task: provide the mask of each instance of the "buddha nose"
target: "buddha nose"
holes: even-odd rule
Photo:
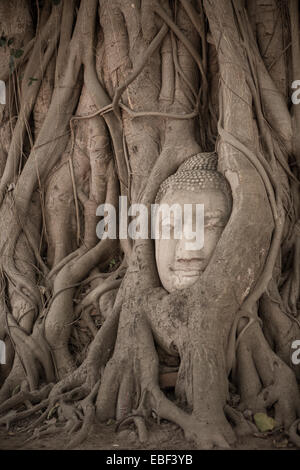
[[[180,238],[177,242],[176,249],[176,260],[192,260],[196,259],[201,260],[205,258],[204,247],[203,248],[194,250],[188,249],[188,247],[196,241],[196,235],[192,238],[186,238],[183,233],[181,240]]]

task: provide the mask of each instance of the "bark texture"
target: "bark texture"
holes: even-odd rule
[[[141,442],[152,439],[147,424],[155,417],[175,422],[198,448],[228,447],[238,438],[254,431],[253,415],[260,412],[270,414],[298,446],[300,438],[296,432],[300,416],[299,367],[292,363],[292,342],[300,338],[300,207],[299,203],[300,145],[300,107],[291,102],[291,82],[300,79],[299,6],[297,0],[276,1],[210,0],[72,0],[50,1],[10,0],[0,5],[0,79],[6,83],[7,105],[0,105],[0,283],[0,339],[6,343],[7,363],[0,366],[0,424],[11,426],[27,417],[35,418],[29,428],[41,437],[56,430],[48,420],[52,416],[72,434],[71,449],[86,439],[96,420],[114,419],[122,427],[133,422]],[[161,287],[156,267],[153,240],[97,240],[97,207],[105,202],[118,207],[119,195],[127,196],[130,203],[153,204],[160,184],[192,155],[214,150],[219,154],[219,169],[231,184],[234,209],[210,262],[200,281],[185,291],[169,294]],[[164,391],[166,384],[176,386],[174,401]],[[232,391],[240,398],[233,404]]]

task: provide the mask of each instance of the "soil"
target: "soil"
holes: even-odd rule
[[[127,427],[119,432],[115,433],[115,423],[111,423],[106,425],[97,425],[86,441],[73,449],[80,450],[148,450],[195,450],[196,448],[185,440],[182,432],[177,426],[167,422],[161,422],[159,426],[153,422],[150,426],[150,442],[144,444],[138,443],[133,427]],[[65,450],[70,439],[69,435],[58,430],[56,434],[48,437],[38,438],[30,442],[26,443],[28,435],[20,433],[20,429],[14,429],[9,431],[2,428],[0,431],[0,450]],[[272,433],[265,434],[239,439],[232,450],[297,450],[288,440],[287,436],[278,430]]]

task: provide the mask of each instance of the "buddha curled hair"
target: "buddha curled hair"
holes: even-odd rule
[[[170,189],[185,189],[196,192],[206,189],[216,189],[222,191],[227,198],[229,205],[232,205],[232,198],[230,185],[226,179],[217,169],[218,158],[216,153],[199,153],[189,158],[178,168],[177,172],[172,175],[163,182],[160,187],[156,197],[155,203],[159,204],[161,200],[168,191]]]

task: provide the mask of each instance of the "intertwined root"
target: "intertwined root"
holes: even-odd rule
[[[158,374],[140,373],[132,351],[127,350],[127,355],[121,355],[122,347],[108,362],[102,374],[100,369],[98,381],[91,387],[88,383],[88,376],[86,364],[60,382],[55,385],[49,385],[36,392],[21,391],[2,404],[0,412],[5,413],[9,410],[1,419],[1,423],[10,426],[41,411],[43,413],[24,431],[28,431],[26,442],[62,431],[73,436],[67,448],[75,448],[88,437],[96,418],[101,421],[106,421],[111,418],[119,420],[119,427],[133,422],[136,427],[140,443],[150,442],[151,436],[147,424],[153,413],[159,418],[173,422],[183,430],[186,439],[194,444],[198,449],[228,448],[234,444],[237,436],[246,436],[254,431],[253,425],[245,420],[241,412],[226,405],[212,413],[187,413],[167,398],[158,386]],[[253,413],[266,411],[274,405],[275,421],[289,430],[291,441],[298,445],[300,441],[297,433],[299,421],[294,422],[299,412],[297,388],[293,373],[269,348],[267,343],[263,344],[259,334],[259,329],[253,325],[245,335],[238,349],[238,364],[236,372],[240,382],[242,408],[252,409]],[[259,378],[264,388],[259,390],[247,386],[251,377],[240,376],[239,372],[244,360],[251,358],[257,371],[264,372]],[[11,412],[12,408],[21,407],[21,411]],[[271,372],[266,374],[266,360]],[[234,424],[234,431],[227,420]],[[260,350],[256,341],[262,346]]]
[[[288,431],[292,424],[299,415],[300,411],[300,406],[298,386],[294,373],[271,349],[266,340],[258,323],[256,322],[251,325],[241,340],[237,350],[237,365],[235,377],[241,397],[241,408],[248,409],[255,413],[261,412],[266,413],[273,407],[274,417],[278,426],[282,426]]]
[[[152,411],[160,419],[165,419],[174,423],[183,429],[186,439],[194,444],[200,449],[211,449],[215,447],[224,448],[228,448],[234,443],[236,439],[235,435],[222,410],[218,416],[218,420],[212,421],[210,416],[204,417],[203,416],[197,417],[193,414],[188,414],[168,399],[159,388],[157,381],[152,381],[149,376],[148,386],[142,391],[138,397],[137,391],[133,392],[133,384],[138,382],[138,377],[133,378],[135,373],[131,370],[133,374],[129,381],[129,364],[122,363],[122,368],[117,360],[111,360],[107,374],[103,375],[103,383],[100,387],[96,404],[97,410],[97,417],[102,421],[110,419],[119,419],[118,428],[132,422],[136,425],[140,443],[149,442],[150,436],[147,427],[147,422],[151,417]],[[133,405],[133,397],[138,398],[138,406],[134,409]],[[125,374],[120,374],[120,369],[125,369]]]
[[[0,420],[0,424],[6,424],[7,429],[17,422],[24,423],[24,419],[35,418],[29,425],[25,425],[21,431],[31,434],[27,437],[26,442],[54,433],[62,429],[69,434],[78,432],[69,443],[68,447],[75,447],[81,443],[87,436],[93,424],[94,420],[95,408],[93,403],[99,386],[99,382],[90,390],[85,381],[86,374],[84,368],[78,370],[70,376],[55,385],[49,384],[38,390],[33,392],[25,391],[21,391],[7,400],[1,405],[0,412],[5,413]],[[36,418],[37,412],[41,412],[40,416]]]
[[[152,412],[160,419],[165,419],[176,424],[184,431],[185,437],[199,448],[207,449],[216,447],[228,448],[235,440],[234,432],[225,417],[221,400],[217,409],[210,408],[209,413],[205,412],[205,407],[202,407],[203,413],[194,413],[190,414],[184,411],[166,397],[159,387],[159,364],[150,327],[144,316],[140,312],[133,315],[133,305],[129,303],[123,308],[120,320],[119,335],[114,354],[108,363],[103,373],[96,403],[97,418],[101,421],[105,421],[109,419],[117,419],[120,425],[133,421],[136,425],[140,441],[144,442],[149,436],[146,425],[147,421],[151,416]],[[133,320],[132,329],[128,328],[129,314]],[[130,335],[134,335],[136,342],[130,341]],[[130,314],[127,309],[131,306]],[[125,323],[128,327],[123,330]]]
[[[30,392],[24,389],[1,405],[0,412],[5,413],[13,408],[20,411],[10,412],[1,418],[1,422],[8,427],[41,411],[43,413],[26,429],[32,433],[28,439],[49,435],[57,428],[75,436],[68,443],[69,448],[77,447],[88,436],[96,419],[104,422],[110,419],[115,419],[123,426],[132,421],[136,427],[139,439],[143,443],[148,442],[151,438],[147,424],[153,413],[159,418],[175,423],[184,431],[185,437],[200,449],[227,448],[235,442],[235,436],[245,436],[254,430],[239,411],[230,407],[223,402],[222,396],[212,390],[199,405],[199,397],[205,397],[196,391],[193,395],[193,413],[188,413],[169,400],[159,387],[159,363],[151,328],[146,317],[134,301],[129,301],[117,306],[97,334],[90,348],[87,358],[80,367],[53,386],[47,386],[36,392]],[[254,413],[267,412],[273,406],[276,423],[288,430],[299,415],[300,407],[296,380],[292,371],[276,355],[269,347],[258,322],[254,322],[246,330],[238,344],[235,376],[241,396],[241,409],[248,409]],[[205,355],[194,355],[199,360],[191,363],[194,379],[199,376],[203,378],[208,350]],[[291,429],[294,443],[297,439],[297,429],[294,425]],[[197,381],[192,384],[201,386],[201,382]],[[229,422],[233,424],[234,432]]]
[[[230,425],[225,418],[216,423],[210,423],[206,421],[200,421],[192,419],[192,422],[188,422],[188,427],[186,432],[185,430],[185,435],[186,439],[195,443],[198,449],[202,449],[207,450],[215,448],[228,449],[235,443],[236,439],[235,435]]]

